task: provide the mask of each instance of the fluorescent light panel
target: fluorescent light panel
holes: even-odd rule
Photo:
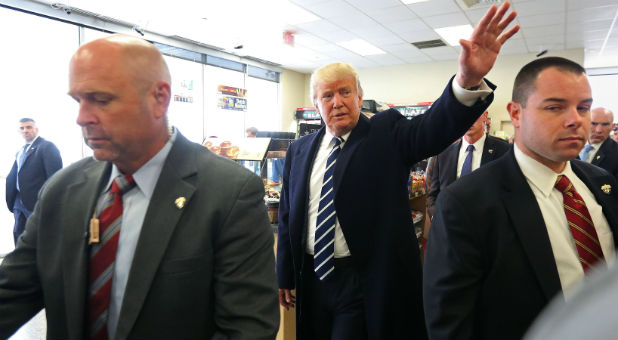
[[[467,39],[472,35],[473,29],[471,25],[467,24],[468,25],[453,26],[433,29],[442,37],[442,39],[452,46],[459,46],[459,39]]]
[[[339,42],[336,44],[347,49],[362,56],[373,55],[385,54],[387,53],[373,45],[361,39],[354,39],[354,40]]]

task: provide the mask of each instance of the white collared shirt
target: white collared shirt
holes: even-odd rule
[[[525,154],[519,148],[516,142],[514,150],[516,160],[534,194],[541,211],[549,237],[553,253],[556,263],[564,296],[568,299],[575,288],[583,281],[584,273],[571,232],[569,228],[563,206],[563,195],[558,189],[554,188],[558,175],[565,175],[571,182],[575,189],[583,199],[590,214],[599,239],[604,256],[609,266],[613,263],[615,255],[613,236],[601,207],[597,202],[593,194],[588,188],[577,176],[573,171],[568,161],[564,170],[559,174]]]
[[[485,140],[486,140],[486,135],[487,134],[483,133],[482,137],[472,144],[474,147],[472,158],[471,170],[473,171],[477,169],[481,166],[481,162]],[[468,145],[471,145],[463,137],[461,141],[461,146],[459,151],[457,167],[457,178],[461,177],[461,172],[465,159],[468,154],[467,149]]]
[[[312,256],[314,253],[314,247],[317,218],[321,192],[328,157],[334,145],[333,136],[326,128],[320,144],[312,168],[309,186],[308,223],[308,227],[306,247],[306,252]],[[347,257],[351,255],[341,228],[338,218],[336,218],[335,227],[335,240],[334,244],[335,258]],[[341,144],[342,151],[351,133],[351,131],[341,137],[345,140]]]
[[[160,151],[133,174],[136,186],[122,195],[123,209],[122,220],[114,268],[107,326],[110,340],[115,337],[120,312],[135,251],[147,210],[154,190],[165,161],[177,136],[177,132],[175,128],[173,134]],[[115,178],[122,174],[114,164],[107,184],[99,199],[99,205],[111,188],[112,183]]]

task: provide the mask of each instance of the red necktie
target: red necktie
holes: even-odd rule
[[[563,175],[559,175],[555,187],[562,192],[564,201],[563,206],[572,235],[578,252],[581,265],[586,273],[592,267],[599,261],[604,261],[604,257],[595,228],[588,210],[582,198],[575,190],[569,179]]]
[[[110,300],[114,264],[122,220],[122,195],[135,186],[134,178],[129,174],[128,176],[119,176],[114,180],[110,191],[106,196],[102,205],[99,209],[99,217],[100,241],[92,246],[90,255],[88,317],[89,339],[108,339],[107,327],[108,311]]]

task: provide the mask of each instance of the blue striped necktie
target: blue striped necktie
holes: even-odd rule
[[[460,177],[461,177],[468,174],[473,171],[472,170],[472,161],[473,153],[475,149],[474,145],[470,144],[467,148],[466,150],[467,154],[462,166],[462,171],[461,169]]]
[[[331,274],[334,269],[334,241],[336,218],[336,213],[334,203],[334,192],[333,177],[336,159],[341,149],[342,137],[333,137],[334,145],[328,157],[320,197],[316,227],[314,249],[314,268],[316,275],[320,280],[324,280]]]

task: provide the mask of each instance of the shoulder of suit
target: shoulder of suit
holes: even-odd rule
[[[605,176],[610,177],[614,177],[608,172],[602,168],[580,160],[578,159],[572,159],[571,162],[571,167],[575,169],[575,170],[579,170],[578,177],[582,174],[586,176],[597,177],[601,177]]]

